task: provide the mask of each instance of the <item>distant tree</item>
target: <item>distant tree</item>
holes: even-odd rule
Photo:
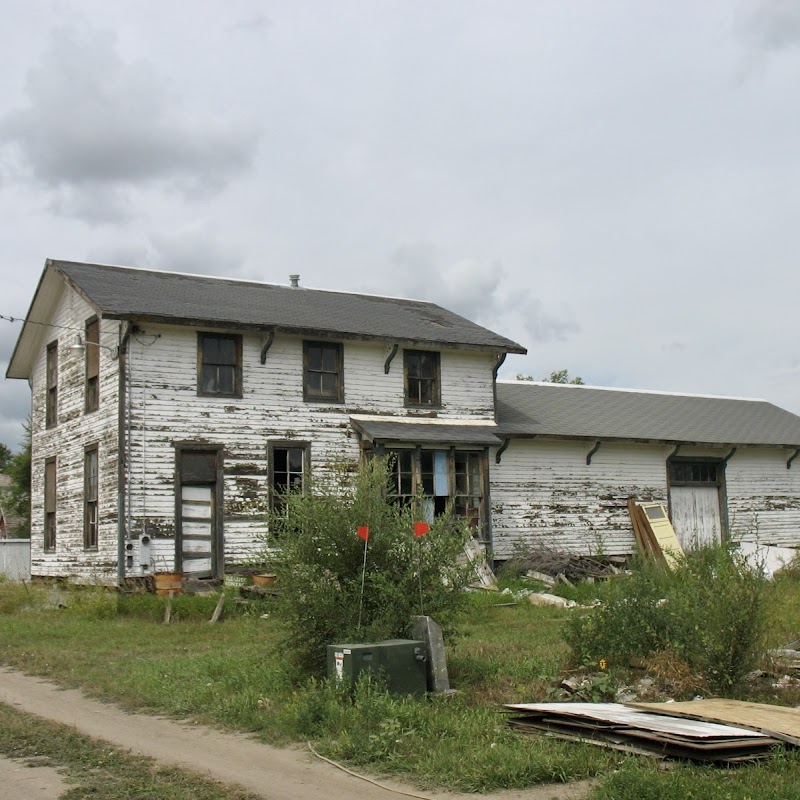
[[[0,442],[0,473],[4,473],[6,469],[13,456],[12,451],[4,444]]]
[[[567,369],[554,371],[547,377],[540,379],[544,382],[563,384],[584,385],[584,381],[580,376],[570,377]],[[534,381],[534,376],[518,373],[516,377],[517,381]]]
[[[15,536],[28,536],[30,531],[30,494],[31,472],[31,436],[30,419],[25,422],[25,436],[22,450],[18,453],[11,456],[3,471],[11,478],[11,484],[5,491],[3,495],[3,505],[9,517],[16,517],[23,521],[10,532]]]

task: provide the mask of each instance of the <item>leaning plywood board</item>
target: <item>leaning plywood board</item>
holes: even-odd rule
[[[665,510],[664,506],[659,503],[638,503],[644,513],[645,521],[651,532],[660,550],[663,554],[666,564],[671,568],[677,564],[677,558],[683,554],[683,550]]]
[[[635,708],[669,716],[734,725],[751,729],[792,744],[800,745],[800,709],[741,701],[718,699],[709,699],[683,702],[629,704]]]

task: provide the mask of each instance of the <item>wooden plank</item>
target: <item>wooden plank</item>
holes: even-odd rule
[[[224,592],[221,592],[210,621],[210,623],[214,623],[218,622],[222,614],[225,601],[226,597]]]
[[[725,699],[709,699],[693,701],[664,703],[651,703],[629,704],[631,707],[665,715],[718,723],[731,724],[762,733],[795,745],[800,745],[800,710],[793,708]]]
[[[683,555],[683,549],[677,537],[664,507],[661,503],[638,503],[644,522],[652,536],[667,565],[672,569],[677,565],[679,556]]]

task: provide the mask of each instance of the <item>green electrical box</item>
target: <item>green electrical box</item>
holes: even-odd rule
[[[381,673],[386,680],[389,691],[393,693],[423,697],[427,690],[427,657],[425,641],[397,639],[372,644],[356,643],[329,645],[327,649],[327,675],[338,681],[353,684],[363,672],[373,671]]]

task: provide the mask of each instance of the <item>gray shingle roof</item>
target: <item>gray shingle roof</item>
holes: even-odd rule
[[[351,418],[352,425],[369,440],[375,443],[396,442],[411,442],[418,444],[499,446],[502,441],[498,438],[496,426],[489,424],[478,425],[450,424],[444,421],[435,423],[427,422],[388,421],[380,419],[367,419],[362,418]]]
[[[261,283],[85,263],[50,260],[48,264],[58,270],[107,317],[224,326],[264,328],[307,334],[329,335],[341,338],[376,338],[434,345],[448,345],[520,353],[527,352],[521,345],[430,302],[321,290],[315,290]]]
[[[673,394],[566,385],[522,382],[497,382],[497,414],[501,435],[543,436],[716,444],[745,445],[777,445],[800,448],[800,417],[763,400]]]

